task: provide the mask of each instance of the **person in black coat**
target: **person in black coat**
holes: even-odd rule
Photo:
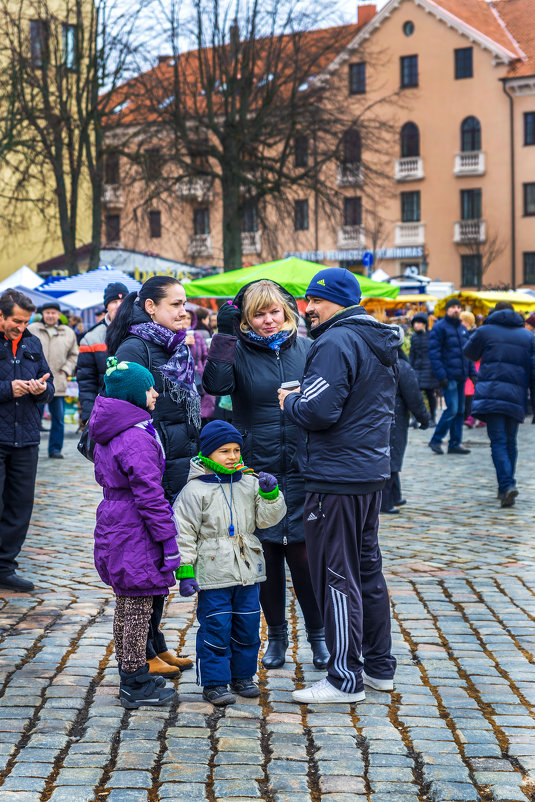
[[[428,429],[430,419],[419,386],[418,378],[401,346],[403,342],[403,332],[400,327],[391,326],[399,331],[400,342],[399,355],[399,372],[395,403],[395,416],[390,432],[390,448],[391,476],[387,481],[382,493],[381,512],[391,514],[399,513],[398,507],[406,503],[401,494],[400,474],[408,439],[408,429],[411,412],[420,424],[420,429]]]
[[[472,407],[472,416],[486,422],[491,446],[491,452],[498,480],[498,496],[502,507],[512,507],[518,494],[515,477],[518,426],[524,419],[527,407],[527,394],[530,389],[532,402],[535,397],[535,337],[525,329],[521,316],[514,311],[512,304],[504,301],[498,303],[483,325],[476,330],[468,341],[464,349],[465,356],[474,361],[481,360]]]
[[[22,592],[33,590],[34,584],[16,574],[17,557],[25,540],[32,512],[40,437],[40,413],[37,404],[45,404],[53,399],[55,390],[40,340],[26,328],[35,309],[30,299],[17,290],[7,289],[0,297],[0,587]]]
[[[83,425],[87,424],[91,414],[95,400],[103,386],[108,354],[106,343],[106,334],[122,302],[128,296],[128,288],[120,282],[112,282],[106,288],[104,294],[105,317],[86,332],[80,341],[78,360],[76,370],[76,375],[79,391],[79,398],[81,410],[81,420]]]
[[[424,313],[418,313],[413,316],[411,322],[414,332],[411,338],[409,361],[417,377],[419,387],[423,394],[427,399],[431,420],[436,423],[436,409],[437,405],[436,390],[438,387],[438,382],[433,372],[429,355],[429,344],[428,315]]]
[[[298,312],[294,298],[273,281],[261,280],[245,286],[233,301],[222,305],[218,315],[218,332],[213,338],[203,376],[203,388],[212,395],[232,395],[232,421],[244,438],[243,458],[245,462],[257,471],[265,471],[275,475],[286,501],[288,513],[279,524],[256,533],[262,542],[266,561],[267,581],[261,584],[260,600],[268,626],[268,646],[262,661],[266,669],[283,665],[288,644],[287,622],[285,618],[285,559],[289,566],[295,591],[304,615],[308,638],[312,648],[314,665],[318,668],[325,667],[328,659],[321,614],[315,598],[310,577],[303,525],[304,483],[295,463],[298,430],[281,412],[276,394],[282,383],[301,380],[310,341],[297,337]]]
[[[122,303],[113,321],[108,328],[106,340],[109,354],[117,357],[119,361],[135,362],[147,368],[153,374],[155,391],[159,394],[153,414],[152,421],[162,444],[166,462],[162,483],[166,498],[171,503],[187,482],[191,458],[199,452],[200,398],[195,386],[195,368],[191,352],[185,343],[186,331],[181,328],[186,315],[185,304],[186,298],[184,288],[175,278],[168,276],[156,276],[147,280],[138,293],[130,293]],[[179,674],[178,669],[192,667],[192,661],[172,655],[167,648],[164,636],[159,628],[165,600],[165,596],[155,596],[147,641],[147,659],[150,673],[171,676]]]

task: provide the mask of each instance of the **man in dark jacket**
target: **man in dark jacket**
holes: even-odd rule
[[[473,360],[481,360],[472,408],[472,415],[486,422],[493,460],[498,480],[498,497],[503,508],[512,506],[518,493],[515,480],[518,425],[525,419],[528,387],[531,393],[532,403],[535,398],[535,339],[532,333],[526,330],[522,319],[509,302],[499,302],[480,328],[471,337],[464,349],[465,356]]]
[[[460,316],[462,308],[459,298],[450,298],[446,304],[446,315],[433,326],[429,336],[429,356],[433,372],[442,390],[446,406],[429,442],[429,447],[437,454],[444,454],[441,444],[444,437],[449,431],[448,453],[466,455],[471,451],[461,445],[463,432],[465,389],[465,383],[469,374],[475,377],[475,371],[463,354],[463,349],[468,339],[468,331],[461,323]]]
[[[304,511],[305,533],[312,579],[316,596],[324,617],[326,645],[330,653],[327,678],[310,687],[294,692],[294,700],[303,703],[342,703],[364,700],[363,682],[378,690],[392,690],[396,661],[391,652],[390,609],[378,538],[378,520],[382,489],[390,473],[389,434],[394,411],[397,374],[397,336],[389,327],[377,322],[359,304],[361,294],[358,281],[348,270],[327,267],[313,278],[306,292],[314,342],[308,353],[301,388],[297,391],[278,390],[281,407],[290,420],[300,426],[303,442],[298,452],[299,467],[305,480],[306,496]]]
[[[81,410],[81,419],[84,424],[89,420],[96,397],[102,388],[108,354],[106,343],[106,336],[107,328],[114,318],[120,305],[129,292],[126,286],[119,282],[108,284],[104,293],[104,305],[106,312],[104,319],[88,330],[80,342],[77,369],[77,378]]]
[[[30,299],[16,290],[8,289],[0,297],[0,587],[15,591],[25,592],[33,589],[34,585],[16,574],[16,559],[25,540],[32,512],[40,435],[40,416],[38,405],[51,401],[54,396],[54,387],[39,339],[26,329],[35,308]]]

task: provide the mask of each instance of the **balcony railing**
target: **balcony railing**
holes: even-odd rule
[[[195,199],[199,201],[206,200],[212,200],[212,180],[208,177],[185,178],[177,184],[177,194],[184,199]]]
[[[486,242],[486,221],[479,219],[475,219],[473,220],[469,220],[459,221],[454,224],[454,243],[479,242]]]
[[[242,254],[261,254],[261,236],[260,232],[242,232],[241,236],[242,244]]]
[[[395,246],[398,247],[402,246],[421,245],[425,244],[425,223],[419,222],[408,222],[404,223],[398,223],[395,227]]]
[[[358,163],[339,163],[337,169],[337,185],[342,187],[347,186],[359,186],[363,184],[363,174],[362,165],[359,161]]]
[[[354,225],[350,226],[344,226],[338,230],[338,248],[343,249],[362,249],[365,245],[365,236],[363,227],[358,225]]]
[[[124,205],[123,193],[119,184],[106,184],[103,186],[102,197],[102,203],[109,209],[115,208],[118,209],[122,208]]]
[[[419,180],[424,178],[423,159],[420,157],[403,157],[395,160],[395,172],[394,176],[396,181],[404,181]]]
[[[212,239],[210,234],[203,234],[199,235],[194,235],[190,237],[190,239],[188,251],[191,256],[208,256],[212,255]]]
[[[468,151],[455,154],[454,167],[454,175],[459,176],[469,176],[484,175],[486,171],[485,153],[482,151]]]

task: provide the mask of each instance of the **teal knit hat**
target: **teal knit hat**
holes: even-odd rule
[[[104,378],[107,396],[129,402],[143,409],[147,409],[147,402],[146,391],[155,386],[152,373],[144,367],[134,362],[118,362],[117,357],[108,357],[107,362],[107,368]]]

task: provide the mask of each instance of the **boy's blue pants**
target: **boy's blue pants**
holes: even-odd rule
[[[197,618],[200,624],[197,634],[196,646],[197,664],[197,683],[202,686],[224,685],[235,679],[252,678],[257,670],[258,653],[260,645],[259,631],[260,621],[259,584],[245,586],[235,586],[219,589],[201,590],[198,595]]]

